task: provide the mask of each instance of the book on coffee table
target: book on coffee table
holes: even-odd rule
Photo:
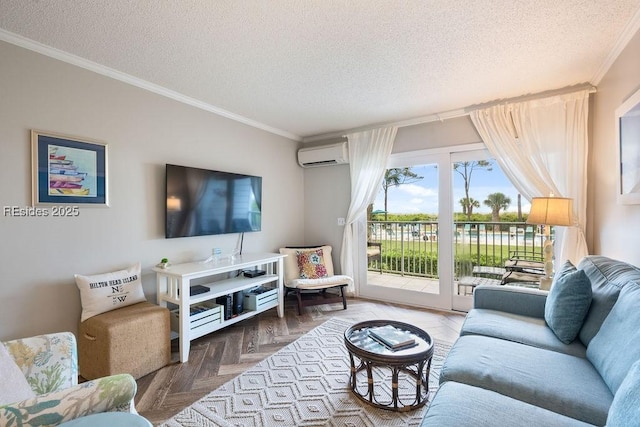
[[[415,339],[409,332],[398,329],[390,325],[370,328],[368,334],[373,338],[392,350],[397,350],[407,348],[415,345]]]

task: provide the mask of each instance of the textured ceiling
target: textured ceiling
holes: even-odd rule
[[[405,1],[359,0],[184,0],[180,1],[124,0],[0,0],[0,38],[11,42],[16,35],[49,46],[199,102],[203,106],[295,138],[305,137],[421,117],[495,100],[551,90],[587,82],[596,83],[621,40],[638,21],[640,0],[409,0]]]

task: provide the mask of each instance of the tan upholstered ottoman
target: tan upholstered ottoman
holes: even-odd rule
[[[170,319],[168,309],[147,302],[143,302],[91,317],[79,325],[78,344],[80,376],[88,380],[120,373],[128,373],[137,379],[168,364],[171,359],[170,336]]]

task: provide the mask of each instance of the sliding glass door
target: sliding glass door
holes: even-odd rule
[[[369,214],[367,243],[369,269],[366,284],[360,287],[360,293],[363,297],[421,306],[447,309],[451,308],[451,281],[452,270],[446,266],[451,264],[451,240],[442,237],[451,233],[451,221],[441,221],[440,218],[451,218],[449,191],[445,190],[451,186],[451,178],[449,171],[448,153],[422,153],[418,155],[393,155],[379,194]],[[380,257],[371,257],[380,250]]]
[[[465,226],[459,217],[461,209],[465,215],[473,215],[470,210],[477,209],[477,201],[469,195],[469,186],[474,173],[478,174],[489,157],[482,144],[474,144],[463,148],[435,150],[392,155],[387,173],[379,194],[367,217],[368,231],[367,236],[368,268],[366,284],[360,287],[360,293],[363,297],[442,309],[468,310],[471,306],[471,293],[469,287],[459,286],[459,279],[472,277],[472,266],[464,260],[470,259],[469,248],[462,244],[473,237],[466,233]],[[474,166],[476,170],[466,171],[466,178],[461,179],[465,164]],[[471,204],[460,204],[465,195]]]

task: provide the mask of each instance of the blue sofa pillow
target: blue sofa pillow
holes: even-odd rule
[[[589,308],[592,298],[591,284],[584,271],[576,269],[568,260],[557,273],[545,304],[545,321],[557,337],[565,344],[569,344],[577,337]]]
[[[632,366],[638,360],[640,353],[640,285],[631,281],[625,285],[620,292],[619,297],[611,311],[602,324],[600,329],[588,345],[586,355],[599,373],[613,394],[615,394]]]
[[[611,405],[606,423],[607,427],[621,427],[635,425],[640,419],[640,359],[633,366],[618,389]]]

